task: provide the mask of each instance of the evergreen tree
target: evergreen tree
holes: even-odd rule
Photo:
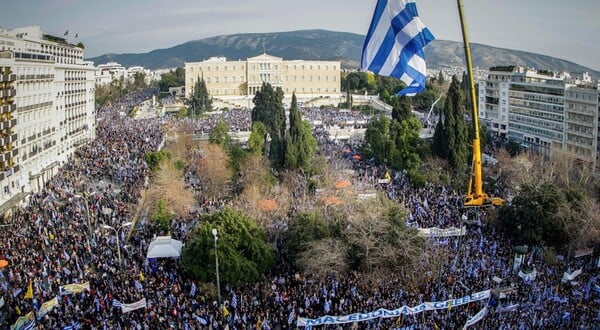
[[[315,138],[312,135],[310,125],[302,120],[301,114],[297,107],[297,101],[295,93],[293,93],[289,117],[289,130],[286,134],[286,139],[285,168],[290,169],[307,168],[311,159],[315,152],[317,143]]]
[[[191,102],[192,112],[194,115],[200,112],[212,111],[212,99],[211,99],[204,79],[199,77],[196,82],[193,89],[191,98]]]
[[[451,84],[449,88],[446,100],[440,120],[437,125],[433,140],[432,148],[432,152],[442,158],[447,159],[452,167],[457,171],[462,171],[467,165],[467,161],[469,154],[468,127],[464,118],[464,96],[460,87],[460,83],[457,78],[453,75]]]
[[[448,151],[447,146],[445,139],[445,135],[446,133],[442,116],[437,124],[435,130],[433,137],[431,148],[432,154],[444,159],[447,159],[448,155]]]
[[[263,83],[262,87],[255,95],[253,101],[255,105],[251,115],[253,123],[258,121],[263,123],[267,128],[270,139],[269,154],[269,158],[273,166],[277,169],[283,169],[285,157],[285,134],[286,126],[285,113],[282,102],[284,94],[280,87],[274,88],[269,84]]]
[[[410,97],[404,96],[397,96],[391,99],[391,105],[393,106],[392,113],[392,119],[401,122],[407,119],[412,116],[413,116],[411,108],[412,108],[412,101]]]

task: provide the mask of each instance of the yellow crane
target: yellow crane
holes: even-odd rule
[[[477,100],[475,90],[471,55],[466,25],[464,17],[462,0],[457,0],[465,52],[466,61],[468,73],[469,85],[473,111],[473,121],[474,137],[472,143],[473,152],[472,167],[472,174],[469,183],[468,192],[463,201],[463,207],[502,206],[504,202],[503,198],[489,196],[483,191],[482,168],[482,161],[479,134],[478,112],[477,105]]]

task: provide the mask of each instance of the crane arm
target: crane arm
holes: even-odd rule
[[[474,137],[472,143],[473,158],[472,163],[472,173],[469,184],[468,193],[464,198],[463,203],[464,207],[473,207],[497,205],[498,206],[503,205],[504,200],[500,198],[491,198],[483,191],[482,168],[482,162],[480,142],[477,102],[473,74],[471,53],[468,38],[466,23],[464,17],[462,0],[457,0],[462,33],[465,51],[466,62],[473,113],[473,121]]]

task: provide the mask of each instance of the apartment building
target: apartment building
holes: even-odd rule
[[[486,80],[479,82],[479,115],[487,124],[493,134],[518,141],[522,146],[544,154],[550,154],[553,149],[564,149],[583,161],[597,163],[598,150],[598,89],[584,73],[584,80],[578,80],[565,73],[556,74],[546,71],[537,71],[529,68],[508,66],[491,68]]]
[[[0,149],[0,203],[2,212],[14,206],[29,193],[39,191],[48,180],[58,171],[60,167],[79,146],[95,138],[94,74],[95,70],[92,62],[83,61],[83,48],[74,45],[63,38],[44,34],[38,25],[10,30],[0,30],[0,132],[1,136]]]
[[[261,87],[263,83],[268,83],[275,87],[281,87],[288,99],[294,91],[299,101],[326,97],[339,98],[341,92],[340,85],[340,79],[341,65],[339,61],[318,61],[298,60],[286,61],[281,58],[265,54],[243,60],[229,61],[224,57],[215,57],[199,62],[185,62],[185,86],[186,96],[190,96],[193,91],[193,87],[198,79],[204,79],[209,93],[213,98],[222,99],[238,99],[245,100],[252,97]]]

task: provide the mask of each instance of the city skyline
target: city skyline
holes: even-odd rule
[[[109,53],[144,53],[155,49],[168,48],[188,41],[229,34],[279,32],[310,29],[319,29],[366,34],[376,1],[350,1],[332,0],[325,2],[306,0],[302,2],[257,0],[253,2],[230,0],[226,5],[212,0],[197,1],[189,0],[177,1],[175,6],[159,0],[145,0],[89,2],[77,0],[24,0],[8,4],[8,9],[0,12],[0,27],[7,29],[38,24],[46,33],[62,36],[68,29],[69,33],[65,38],[74,43],[81,42],[85,45],[85,57],[89,58]],[[600,44],[594,43],[600,30],[600,21],[595,17],[600,8],[600,2],[577,0],[568,3],[556,0],[532,0],[528,1],[508,0],[501,3],[470,0],[464,0],[465,12],[471,42],[547,55],[571,61],[600,71]],[[428,26],[437,39],[461,41],[456,1],[450,0],[416,0],[422,21]]]

